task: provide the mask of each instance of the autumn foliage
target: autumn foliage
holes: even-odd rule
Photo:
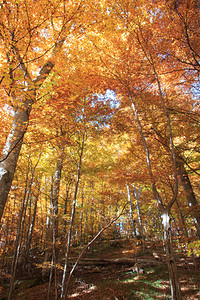
[[[187,255],[199,255],[200,220],[199,197],[199,124],[200,18],[199,1],[136,1],[132,0],[106,1],[35,1],[31,0],[17,1],[0,1],[0,93],[1,133],[0,146],[2,154],[0,165],[0,209],[2,218],[0,250],[3,258],[1,264],[15,275],[11,259],[13,255],[17,266],[20,260],[27,260],[31,254],[40,251],[44,253],[44,262],[49,261],[52,256],[56,262],[59,248],[63,256],[70,231],[70,245],[81,246],[89,242],[102,228],[119,214],[127,202],[123,215],[104,233],[105,239],[134,238],[141,235],[145,247],[145,240],[162,240],[166,225],[162,222],[162,216],[167,213],[171,219],[170,230],[180,252],[185,244]],[[52,245],[55,252],[51,253]],[[71,220],[74,206],[74,216]]]

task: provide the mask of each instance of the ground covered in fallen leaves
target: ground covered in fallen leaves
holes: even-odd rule
[[[145,251],[135,241],[121,241],[109,243],[107,242],[97,245],[87,253],[88,260],[81,261],[73,275],[69,288],[68,299],[118,300],[133,299],[171,299],[167,267],[165,261],[165,257],[163,254],[162,245],[147,243]],[[49,287],[48,279],[42,278],[40,261],[43,258],[35,256],[31,260],[29,266],[29,270],[22,270],[19,266],[16,278],[15,286],[12,298],[14,300],[46,300]],[[200,299],[200,271],[199,273],[200,261],[199,257],[195,259],[195,265],[193,259],[187,257],[183,254],[177,254],[177,262],[183,299],[188,300]],[[9,283],[9,276],[2,272],[0,286],[0,300],[7,299],[7,295]],[[142,270],[140,275],[131,264],[121,263],[113,263],[113,259],[124,258],[134,259],[138,267]],[[62,277],[62,268],[57,273],[57,280],[58,294],[59,296]],[[55,299],[55,286],[53,277],[49,299]],[[81,249],[75,248],[72,253],[73,258],[77,257],[78,253]],[[60,265],[63,265],[63,259],[60,259]]]

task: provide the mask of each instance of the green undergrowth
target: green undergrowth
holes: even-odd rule
[[[122,273],[120,277],[114,280],[110,280],[103,282],[99,284],[98,289],[101,290],[107,291],[108,295],[113,293],[113,297],[107,299],[149,299],[171,299],[169,285],[167,281],[167,271],[166,266],[159,267],[146,269],[144,275],[138,276],[137,274],[133,274],[131,271]]]

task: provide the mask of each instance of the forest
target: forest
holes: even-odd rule
[[[0,147],[0,300],[105,299],[115,300],[136,299],[200,299],[200,163],[199,131],[200,123],[199,81],[200,71],[200,3],[196,0],[0,0]]]

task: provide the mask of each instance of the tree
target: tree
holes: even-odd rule
[[[52,5],[48,3],[44,5],[39,1],[35,3],[35,1],[17,3],[14,1],[1,4],[1,11],[0,36],[3,43],[1,51],[5,50],[3,70],[1,83],[11,103],[9,103],[13,117],[12,123],[3,152],[0,165],[0,218],[1,218],[14,175],[24,136],[28,127],[29,117],[33,105],[36,100],[37,92],[56,64],[58,56],[65,41],[72,31],[75,33],[78,26],[77,24],[78,18],[82,12],[82,2],[76,2],[70,3],[57,1]],[[30,13],[32,9],[36,10],[35,14]],[[40,74],[35,76],[35,72]],[[39,72],[35,71],[39,69]]]

